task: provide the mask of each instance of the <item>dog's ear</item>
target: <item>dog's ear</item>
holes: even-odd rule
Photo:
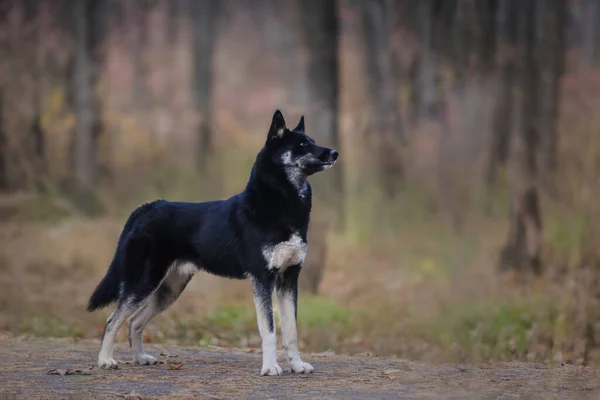
[[[280,110],[276,110],[273,116],[272,122],[269,131],[268,135],[268,139],[274,139],[282,137],[286,129],[286,124],[283,116]]]
[[[301,116],[300,120],[298,124],[293,130],[295,131],[302,132],[304,133],[305,131],[304,120],[304,116]]]

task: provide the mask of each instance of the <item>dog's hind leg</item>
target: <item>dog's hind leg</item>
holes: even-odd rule
[[[285,272],[277,277],[276,284],[276,294],[282,332],[283,347],[292,372],[297,373],[311,373],[314,369],[311,365],[303,361],[300,356],[298,348],[297,321],[298,278],[301,267],[298,265],[293,267],[289,267]]]
[[[156,364],[157,360],[151,355],[144,352],[143,345],[143,332],[149,321],[158,314],[166,309],[175,302],[187,285],[193,275],[190,271],[176,266],[171,268],[167,276],[158,288],[147,299],[144,306],[131,317],[129,328],[129,340],[131,348],[133,352],[133,362],[142,365],[151,365]]]
[[[98,366],[102,368],[112,369],[116,369],[118,364],[116,360],[113,357],[115,336],[122,324],[135,312],[143,305],[139,303],[131,301],[131,298],[126,298],[128,299],[120,300],[114,312],[108,317],[101,340],[101,348],[98,357]]]

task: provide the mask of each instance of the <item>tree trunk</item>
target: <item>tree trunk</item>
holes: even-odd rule
[[[91,0],[74,0],[73,5],[73,11],[76,41],[74,73],[74,84],[76,124],[75,141],[75,178],[77,189],[80,195],[85,195],[89,193],[96,178],[96,144],[94,134],[94,128],[96,117],[95,113],[93,76],[90,44],[91,40],[92,22],[88,12]]]
[[[307,132],[323,145],[338,148],[340,144],[338,127],[339,65],[339,21],[337,5],[335,0],[303,0],[301,8],[303,13],[302,20],[308,52],[308,62],[307,69],[309,96],[309,107],[307,118]],[[317,176],[313,179],[316,194],[330,203],[343,191],[342,170],[340,162],[331,170]],[[337,206],[338,210],[342,208]]]
[[[478,13],[479,25],[479,32],[481,33],[479,53],[480,63],[484,72],[488,73],[494,70],[495,64],[494,65],[497,47],[497,22],[498,2],[502,0],[482,0],[474,2]]]
[[[311,244],[310,249],[307,254],[302,268],[302,272],[299,277],[299,290],[303,293],[317,294],[322,280],[323,272],[327,254],[327,233],[329,229],[327,220],[316,214],[311,217],[308,235]]]
[[[519,132],[519,153],[515,163],[520,181],[515,183],[514,200],[509,235],[501,256],[501,268],[512,268],[521,273],[532,271],[536,275],[540,275],[542,271],[541,260],[540,261],[542,225],[537,185],[538,169],[536,159],[539,141],[538,123],[539,119],[539,70],[534,53],[537,45],[536,36],[536,16],[537,6],[535,0],[521,3],[520,8],[519,27],[522,46],[520,77],[522,114]]]
[[[393,14],[393,5],[387,0],[363,0],[361,10],[362,15],[365,51],[364,56],[366,63],[372,109],[372,128],[376,133],[375,140],[377,150],[381,156],[378,160],[378,171],[387,195],[393,197],[396,190],[396,182],[401,179],[402,172],[401,159],[397,149],[403,138],[403,128],[399,112],[398,87],[392,65],[393,59],[389,39],[391,27],[391,18]]]
[[[542,222],[541,217],[539,195],[534,185],[526,188],[516,195],[511,206],[511,217],[507,239],[505,244],[501,252],[499,268],[502,271],[514,270],[521,273],[531,270],[537,276],[542,275],[541,252]]]
[[[267,19],[262,23],[263,35],[271,54],[274,55],[275,69],[278,82],[286,86],[290,95],[287,101],[302,106],[308,104],[306,86],[303,77],[303,66],[302,52],[297,50],[302,46],[301,31],[288,28],[297,22],[296,18],[301,6],[300,2],[296,1],[267,0],[259,3],[264,10],[259,13]]]
[[[436,81],[436,61],[433,49],[433,0],[421,0],[418,5],[419,32],[420,40],[419,71],[419,80],[420,92],[419,96],[420,101],[419,108],[419,114],[420,118],[437,118],[439,113],[438,107]]]
[[[146,100],[143,92],[145,72],[143,64],[142,55],[143,48],[142,39],[144,25],[141,18],[142,11],[137,1],[125,1],[120,4],[123,7],[124,19],[127,25],[127,46],[132,55],[131,59],[133,72],[132,77],[132,82],[131,101],[135,107],[146,109]]]
[[[461,88],[469,77],[469,62],[471,47],[471,39],[468,26],[469,21],[468,21],[466,9],[468,7],[467,0],[457,0],[454,12],[453,23],[451,27],[452,47],[452,55],[455,63],[456,81],[456,86]]]
[[[560,98],[560,82],[565,66],[565,30],[567,7],[566,0],[553,0],[549,3],[539,2],[546,6],[541,8],[540,51],[541,80],[540,97],[541,101],[540,120],[540,130],[545,135],[541,138],[542,152],[542,165],[546,183],[550,183],[557,168],[558,152],[558,122]]]
[[[514,97],[517,69],[516,64],[517,60],[516,49],[517,42],[516,5],[513,0],[507,0],[499,4],[496,42],[498,46],[498,84],[499,92],[494,111],[492,131],[485,178],[488,188],[492,188],[496,183],[498,170],[507,165],[510,147],[514,114]]]
[[[7,140],[6,133],[4,127],[4,115],[3,111],[4,105],[4,93],[1,87],[0,89],[0,191],[6,191],[9,187],[9,183],[7,167]]]
[[[402,127],[400,120],[396,81],[392,67],[392,53],[389,41],[392,12],[389,2],[385,0],[367,0],[362,2],[362,12],[364,35],[365,57],[371,99],[373,106],[374,126],[378,134],[391,137],[402,138]]]
[[[206,167],[207,159],[213,150],[212,125],[213,112],[212,108],[213,96],[213,75],[214,71],[213,64],[215,43],[217,36],[217,24],[219,0],[192,0],[191,7],[193,19],[194,33],[193,41],[194,45],[194,91],[199,120],[197,144],[198,148],[196,158],[198,168],[203,171]]]
[[[599,24],[600,20],[600,3],[596,0],[584,0],[582,5],[583,7],[583,24],[582,28],[583,32],[583,45],[588,63],[589,66],[593,68],[597,66],[599,57],[597,48],[600,37],[600,28]]]

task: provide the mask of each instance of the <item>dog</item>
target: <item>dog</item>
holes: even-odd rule
[[[289,131],[281,112],[277,110],[274,114],[264,145],[256,157],[245,190],[227,199],[196,203],[159,200],[141,205],[129,216],[120,235],[115,254],[106,274],[90,298],[87,310],[91,312],[116,302],[116,308],[106,321],[97,362],[100,368],[116,369],[118,364],[112,356],[116,333],[125,321],[129,320],[129,341],[135,363],[143,365],[155,364],[157,359],[143,351],[143,330],[151,319],[174,303],[199,269],[221,277],[237,279],[252,278],[258,328],[262,342],[262,362],[261,375],[282,375],[282,369],[278,363],[276,333],[273,310],[273,290],[278,301],[284,350],[292,373],[311,373],[315,369],[300,358],[297,341],[297,311],[298,279],[307,250],[307,234],[311,210],[312,193],[308,177],[333,166],[339,157],[336,150],[317,145],[305,132],[303,115],[295,128]]]

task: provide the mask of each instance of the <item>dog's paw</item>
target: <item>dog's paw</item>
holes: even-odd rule
[[[144,353],[134,354],[134,360],[133,358],[134,363],[141,365],[154,365],[158,362],[156,358],[149,354]]]
[[[292,372],[297,373],[311,373],[314,371],[314,367],[308,363],[299,360],[297,361],[291,361],[290,365]]]
[[[282,375],[283,370],[282,369],[278,364],[276,361],[275,363],[269,364],[263,364],[263,366],[261,370],[261,376],[269,376]]]
[[[98,360],[98,367],[105,369],[118,369],[118,364],[116,360],[112,358],[102,358]]]

